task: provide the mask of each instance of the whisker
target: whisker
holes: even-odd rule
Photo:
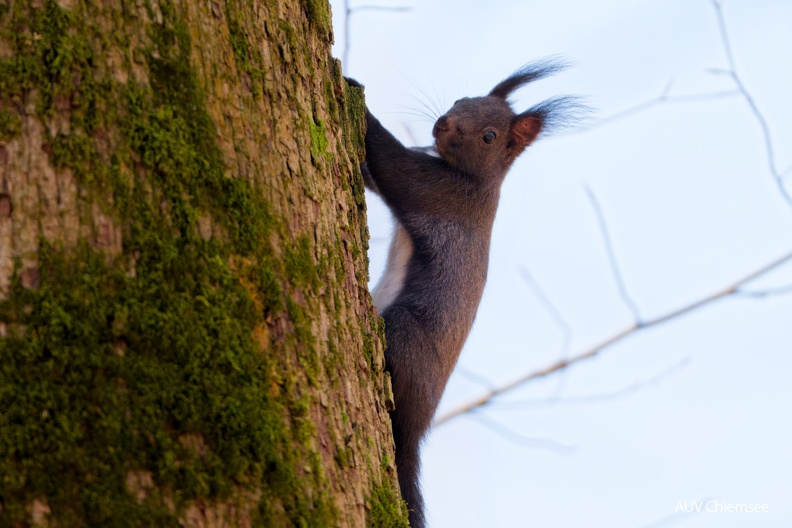
[[[418,108],[406,106],[396,106],[393,113],[397,113],[409,115],[419,118],[423,121],[423,120],[427,120],[431,123],[433,123],[437,120],[437,116],[430,113],[426,110]]]
[[[431,106],[425,101],[417,97],[413,96],[412,99],[423,107],[426,111],[428,115],[432,116],[433,121],[437,119],[441,114],[436,109]]]
[[[427,100],[425,101],[413,96],[414,100],[415,99],[431,112],[435,115],[435,119],[444,113],[441,109],[437,101],[433,100],[426,90],[416,83],[410,80],[411,84],[420,92],[420,94]]]

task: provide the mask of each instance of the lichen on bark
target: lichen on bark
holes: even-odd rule
[[[0,526],[178,526],[399,526],[405,515],[394,477],[381,327],[372,310],[367,289],[367,233],[359,161],[362,156],[363,95],[345,85],[337,62],[329,56],[329,7],[325,1],[209,2],[150,0],[97,3],[84,0],[15,0],[0,7],[0,201],[0,287]]]

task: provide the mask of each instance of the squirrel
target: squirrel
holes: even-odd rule
[[[393,388],[395,407],[390,413],[395,444],[395,460],[401,493],[408,507],[410,525],[414,528],[425,527],[424,505],[419,483],[419,449],[474,320],[486,283],[491,233],[502,183],[513,161],[541,134],[562,123],[577,105],[575,97],[555,97],[515,115],[507,98],[517,88],[563,69],[566,65],[554,58],[527,64],[494,87],[486,96],[459,99],[433,126],[434,154],[428,148],[412,149],[404,146],[366,109],[365,159],[361,166],[365,186],[380,195],[397,220],[384,275],[372,292],[373,302],[385,324],[385,357]],[[356,80],[347,78],[349,85],[363,88]]]

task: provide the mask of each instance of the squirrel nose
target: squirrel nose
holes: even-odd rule
[[[450,130],[451,127],[447,116],[443,116],[438,119],[433,128],[433,135],[435,138],[440,130],[444,132]]]

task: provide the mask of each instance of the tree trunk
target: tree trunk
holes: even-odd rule
[[[347,87],[329,50],[332,37],[327,0],[0,0],[0,527],[65,526],[407,526],[396,483],[389,418],[389,382],[383,370],[381,325],[373,314],[367,287],[367,232],[362,180],[357,166],[362,156],[363,99],[359,91]]]

